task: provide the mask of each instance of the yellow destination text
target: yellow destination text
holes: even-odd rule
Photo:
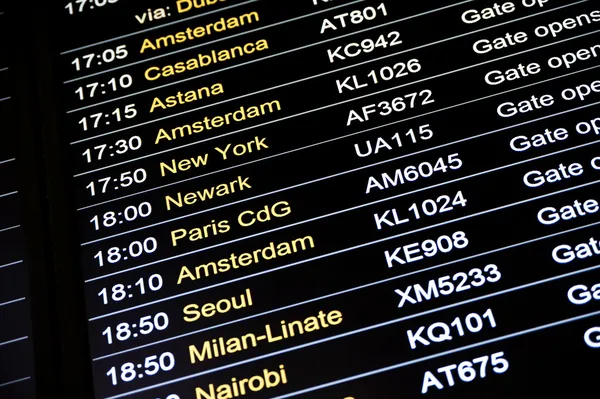
[[[253,306],[252,294],[250,289],[246,289],[244,293],[233,297],[221,299],[214,303],[206,303],[202,305],[196,304],[189,304],[184,307],[183,312],[184,316],[183,319],[187,322],[195,322],[202,318],[210,318],[218,314],[223,314]]]
[[[296,320],[289,322],[282,319],[278,325],[265,324],[261,331],[257,333],[249,333],[239,336],[227,338],[221,336],[217,338],[203,342],[199,348],[195,345],[189,345],[190,364],[194,364],[240,352],[256,347],[262,344],[268,344],[308,334],[332,327],[341,324],[343,320],[342,313],[337,310],[326,312],[321,311],[315,316],[310,316],[302,320]]]
[[[217,386],[210,384],[206,390],[200,387],[196,387],[196,399],[230,399],[240,397],[252,392],[259,392],[265,389],[275,388],[276,386],[287,384],[288,379],[284,365],[280,365],[279,370],[271,371],[267,369],[263,369],[262,373],[246,378],[231,378],[231,383],[223,384]]]
[[[207,117],[193,123],[176,127],[168,131],[163,128],[159,129],[155,142],[156,145],[164,141],[171,141],[188,136],[205,132],[223,127],[227,127],[233,124],[275,113],[281,111],[281,103],[277,100],[264,103],[259,105],[243,106],[236,110],[217,116]]]
[[[177,0],[176,2],[178,13],[183,13],[213,5],[227,1],[225,0]]]
[[[242,211],[237,218],[238,225],[242,227],[249,227],[257,223],[267,223],[276,219],[285,217],[291,214],[292,211],[288,201],[280,201],[271,205],[266,205],[259,209],[250,209]],[[189,229],[184,228],[171,231],[172,246],[175,247],[179,245],[181,240],[189,241],[191,243],[211,237],[229,232],[231,228],[228,220],[223,220],[219,222],[213,220],[208,224],[200,227],[196,227]]]
[[[241,192],[248,189],[253,188],[249,183],[250,178],[239,176],[236,179],[227,183],[223,183],[197,191],[185,193],[179,192],[174,196],[167,195],[165,196],[166,208],[169,211],[175,207],[180,208],[198,203],[198,201],[203,202],[209,201],[217,197],[222,197],[229,196],[237,192]]]
[[[253,54],[257,52],[262,52],[269,49],[268,42],[264,38],[260,40],[233,47],[228,49],[214,50],[207,53],[199,53],[196,57],[186,60],[163,66],[152,66],[146,70],[144,76],[149,81],[155,81],[165,77],[169,77],[203,68]]]
[[[151,114],[158,108],[163,109],[172,108],[177,106],[196,102],[205,98],[219,95],[225,93],[221,83],[217,83],[209,87],[204,87],[194,90],[183,92],[179,91],[177,94],[169,96],[163,99],[156,97],[154,99],[150,111]]]
[[[213,148],[220,158],[224,161],[233,159],[269,149],[268,145],[265,137],[261,137],[255,136],[253,140],[241,143],[229,143],[225,146]],[[210,155],[206,153],[194,157],[181,159],[182,160],[173,159],[169,162],[160,162],[161,177],[165,177],[168,173],[175,174],[188,171],[192,168],[200,168],[206,166]]]
[[[182,31],[176,33],[163,36],[153,40],[148,39],[144,39],[140,52],[142,54],[147,51],[154,51],[184,43],[230,30],[236,29],[252,23],[259,22],[259,14],[255,11],[243,14],[236,17],[222,18],[216,21],[203,25],[192,28],[189,27]]]
[[[188,281],[195,281],[213,276],[230,272],[238,269],[260,264],[262,262],[267,262],[298,253],[307,251],[316,247],[312,236],[304,236],[306,237],[293,239],[289,241],[284,241],[279,243],[271,242],[263,248],[257,249],[250,252],[238,253],[232,253],[229,257],[209,262],[194,267],[182,266],[178,277],[177,286]]]

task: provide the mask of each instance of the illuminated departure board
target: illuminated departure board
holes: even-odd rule
[[[21,215],[17,176],[18,154],[16,139],[18,129],[12,117],[12,103],[10,55],[7,50],[6,13],[0,9],[0,133],[2,141],[0,145],[0,398],[14,399],[21,398],[25,399],[34,398],[33,373],[33,349],[31,339],[31,324],[28,271],[26,266],[23,231],[21,224]]]
[[[62,145],[68,149],[79,243],[95,397],[106,399],[308,398],[313,399],[574,397],[597,390],[597,364],[600,347],[600,5],[590,0],[516,0],[512,1],[274,0],[76,0],[55,6],[61,35],[56,65],[59,76]]]

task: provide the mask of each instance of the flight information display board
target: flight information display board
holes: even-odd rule
[[[21,214],[18,187],[18,150],[17,145],[18,129],[13,118],[10,60],[7,40],[8,34],[6,30],[8,15],[0,8],[0,132],[2,141],[0,147],[0,398],[34,398],[34,390],[33,373],[34,369],[33,350],[31,339],[31,321],[28,271],[26,265],[23,230],[21,224]]]
[[[440,1],[342,0],[167,0],[139,2],[120,0],[75,0],[57,7],[62,35],[56,63],[59,71],[64,145],[69,147],[83,272],[95,395],[102,399],[330,398],[505,397],[552,394],[566,398],[595,389],[600,339],[600,150],[600,5],[589,0]]]

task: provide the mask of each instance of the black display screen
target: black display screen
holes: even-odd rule
[[[18,155],[17,140],[19,129],[13,118],[12,84],[11,57],[6,40],[8,33],[6,29],[8,15],[0,9],[0,180],[0,398],[33,398],[34,389],[33,378],[33,349],[31,341],[31,319],[27,263],[22,224],[18,175]]]
[[[173,0],[165,1],[79,0],[55,7],[62,34],[56,61],[60,88],[61,142],[68,149],[80,249],[95,397],[106,399],[326,398],[511,397],[568,397],[594,391],[600,341],[600,218],[600,79],[600,9],[596,1],[536,0],[499,1]]]

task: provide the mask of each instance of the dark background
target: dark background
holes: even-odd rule
[[[63,116],[66,110],[73,108],[73,98],[68,98],[61,82],[72,77],[59,53],[77,46],[133,31],[122,15],[130,16],[132,12],[112,13],[108,7],[92,17],[80,18],[78,24],[64,25],[60,6],[46,2],[12,2],[9,9],[13,16],[10,21],[12,65],[16,75],[12,83],[17,110],[14,116],[22,130],[18,136],[21,160],[18,173],[26,233],[26,244],[30,267],[37,392],[39,398],[64,397],[93,398],[91,354],[95,357],[108,353],[98,340],[89,348],[87,318],[104,312],[89,300],[96,296],[89,293],[86,307],[83,281],[101,274],[90,268],[81,267],[81,256],[90,258],[100,247],[92,245],[81,250],[78,243],[101,238],[103,234],[94,234],[85,223],[94,212],[82,211],[77,220],[75,210],[89,204],[82,193],[88,180],[70,177],[88,169],[70,151],[68,142],[76,139],[74,126],[79,118]],[[345,345],[342,340],[285,356],[285,362],[291,362],[289,373],[308,376],[307,370],[328,370],[328,375],[310,375],[313,381],[323,382],[346,376],[367,363],[375,369],[415,356],[405,348],[405,330],[436,321],[449,320],[472,311],[483,312],[489,307],[493,308],[498,318],[511,319],[514,325],[503,325],[503,333],[511,333],[515,326],[526,328],[576,315],[572,305],[564,306],[564,291],[583,280],[597,282],[598,270],[587,272],[579,278],[571,278],[519,293],[470,305],[397,327],[371,333],[361,344]],[[595,386],[592,370],[596,369],[589,348],[584,348],[580,336],[593,322],[586,319],[570,325],[536,333],[524,337],[445,357],[446,365],[503,350],[512,367],[504,376],[494,375],[485,380],[463,385],[438,393],[439,397],[524,397],[539,396],[562,397],[587,392]],[[365,298],[376,304],[390,304],[389,293],[398,288],[494,262],[498,263],[505,274],[499,286],[483,287],[477,296],[571,271],[549,266],[548,252],[559,240],[546,243],[483,260],[461,262],[442,272],[428,272],[401,283],[389,282],[384,289],[373,288],[368,295],[361,293],[326,303],[328,307],[338,306],[352,309],[352,328],[404,316],[414,309],[394,314],[381,306],[374,310],[363,303]],[[360,254],[347,254],[336,262],[316,262],[303,272],[301,267],[273,282],[254,283],[258,292],[269,290],[271,298],[264,297],[265,310],[290,304],[268,300],[286,295],[299,300],[306,299],[306,286],[313,297],[354,286],[365,281],[361,275],[375,258],[381,267],[381,252],[389,246],[384,244]],[[464,230],[474,237],[472,245],[461,256],[474,254],[581,225],[579,221],[557,228],[542,229],[531,217],[537,208],[515,210],[506,210],[488,217],[458,223],[411,236],[408,241]],[[245,173],[272,177],[261,182],[260,192],[268,192],[283,185],[273,184],[284,179],[290,184],[364,165],[364,161],[351,156],[354,139],[348,139],[311,153],[310,159],[300,154],[259,166],[242,167]],[[459,152],[466,165],[458,173],[439,176],[435,184],[550,152],[547,148],[522,155],[506,150],[507,137],[492,136],[469,143],[465,143],[393,163],[394,167],[378,166],[377,173]],[[316,255],[346,246],[393,235],[446,220],[447,217],[424,221],[410,229],[378,233],[373,229],[371,212],[387,209],[382,205],[375,205],[351,218],[346,216],[322,222],[311,228],[294,227],[294,236],[319,231],[315,236],[330,240],[317,250]],[[328,398],[352,395],[370,398],[374,391],[381,397],[419,397],[420,380],[425,369],[440,367],[440,360],[377,376],[305,395],[311,398]],[[276,227],[365,202],[361,184],[370,172],[359,172],[360,178],[351,176],[337,186],[325,184],[296,190],[293,196],[280,196],[303,204],[290,220],[268,226]],[[493,178],[465,183],[453,183],[449,188],[429,190],[419,195],[418,199],[461,191],[476,197],[466,210],[458,210],[453,218],[534,196],[524,188],[505,190],[500,182],[516,184],[529,166],[520,166],[518,170],[497,172]],[[327,117],[305,118],[300,123],[289,121],[278,136],[275,128],[253,130],[243,135],[245,139],[260,133],[272,135],[274,152],[278,153],[338,136],[348,107],[343,106],[337,110],[325,111]],[[463,130],[436,135],[432,142],[414,146],[417,150],[502,127],[491,120],[496,115],[490,101],[478,109],[465,107],[452,112],[449,116],[425,118],[436,131],[442,131],[444,126],[467,121]],[[465,71],[458,80],[448,79],[417,85],[419,89],[432,88],[436,94],[435,109],[498,91],[485,87],[470,86],[468,91],[462,89],[471,72]],[[281,95],[288,106],[281,117],[347,98],[320,89],[321,82],[316,80],[295,90],[284,90]],[[249,67],[245,72],[262,78],[251,81],[258,89],[329,69],[326,63],[308,63],[295,65],[296,59],[290,56],[281,68],[286,72],[269,76],[269,70]],[[468,65],[476,60],[466,57],[453,57],[460,49],[449,46],[432,54],[423,49],[401,59],[421,58],[424,65],[423,76]],[[452,27],[445,29],[444,21],[437,21],[434,28],[420,31],[417,23],[401,28],[412,31],[413,37],[405,37],[425,43],[435,37],[457,34]],[[550,157],[536,164],[539,168],[555,166],[559,162],[582,162],[599,153],[590,146],[559,157]],[[192,386],[210,381],[200,376],[172,389],[161,389],[151,394],[160,398],[183,388],[188,396]],[[227,91],[227,96],[246,92],[245,80],[233,69],[224,79],[238,91]],[[294,34],[306,26],[297,23],[294,30],[273,39],[282,50],[295,40],[308,39]],[[593,70],[560,81],[556,89],[595,79],[598,72]],[[560,125],[570,126],[596,116],[596,107],[562,119]],[[577,192],[560,195],[566,202],[594,196],[598,191],[595,185]],[[419,10],[439,6],[441,2],[408,2],[401,11],[409,15]],[[273,20],[293,13],[280,1],[264,1],[269,4]],[[264,367],[273,368],[274,361],[261,361],[250,366],[240,366],[239,375],[246,375]],[[585,241],[598,229],[593,226],[568,238],[572,243]],[[369,273],[368,282],[397,275],[383,268]],[[387,357],[370,358],[371,351],[385,351],[384,346],[398,338],[401,343],[390,347]],[[419,311],[469,298],[470,294],[434,304],[419,304]],[[310,305],[294,313],[298,317],[318,310],[325,305]],[[536,195],[572,186],[571,182],[534,191]],[[142,261],[151,261],[175,254],[172,247]],[[518,130],[526,134],[545,128],[547,123],[543,122]],[[171,181],[160,179],[153,175],[142,188],[148,188]],[[96,335],[106,327],[100,321],[90,323],[89,332]],[[448,256],[407,270],[412,271],[453,259]],[[405,208],[418,196],[392,201],[393,205]],[[137,361],[153,351],[144,351],[143,355],[120,357],[119,362]],[[542,53],[548,55],[575,48],[570,43]],[[485,339],[484,335],[466,336],[461,346]],[[112,360],[97,367],[96,376],[103,377]],[[590,169],[578,184],[598,180]],[[443,344],[422,351],[423,356],[446,349]],[[575,137],[568,147],[590,142],[587,137]],[[536,86],[525,90],[518,96],[524,98],[539,92]],[[177,157],[193,155],[195,146],[177,152]],[[410,189],[418,189],[434,183],[434,179],[414,184]],[[171,344],[168,350],[185,352],[185,344]],[[232,284],[231,292],[239,292],[250,283]],[[555,76],[560,72],[548,70],[535,81]],[[583,47],[595,43],[592,37],[577,40]],[[231,252],[217,249],[211,255],[216,259]],[[123,243],[142,237],[146,234],[132,233]],[[155,213],[152,221],[165,220],[166,213]],[[396,191],[368,199],[375,200],[403,192]],[[232,327],[226,334],[248,330],[249,323],[243,329]],[[576,266],[581,269],[594,266],[593,260]],[[103,285],[88,284],[90,292],[98,291]],[[253,240],[249,240],[238,247],[254,248]],[[346,225],[363,232],[358,239]],[[558,112],[574,106],[564,104],[552,110]],[[531,119],[527,116],[514,118],[513,124]],[[523,59],[531,57],[539,63],[545,57],[536,57],[529,53]],[[418,127],[422,120],[418,120],[402,127]],[[504,86],[504,90],[523,85],[517,82]],[[375,96],[377,100],[392,97],[391,93]],[[368,162],[386,160],[391,155],[387,154]],[[178,293],[171,287],[159,295]],[[227,208],[219,212],[224,216],[234,214]],[[388,134],[392,129],[378,129],[377,134]],[[158,228],[156,234],[168,235],[168,230]],[[131,316],[145,315],[144,310],[127,314]],[[553,84],[546,83],[543,90],[554,90]],[[301,162],[307,163],[305,169],[293,168]],[[598,222],[597,214],[584,223]],[[372,126],[366,123],[355,128],[361,130]],[[142,96],[145,109],[150,98]],[[356,102],[365,104],[375,100],[367,99]],[[536,20],[554,20],[551,15]],[[216,365],[222,365],[231,361],[226,358]],[[253,204],[262,205],[263,200],[253,200]],[[273,316],[269,321],[277,323],[279,317]],[[293,12],[307,12],[301,6]],[[508,67],[513,61],[498,63]],[[102,392],[110,392],[110,388],[102,386]],[[262,84],[267,77],[274,83]],[[483,56],[479,62],[494,58]],[[196,185],[185,183],[192,191]],[[378,90],[399,84],[394,82]],[[210,181],[217,182],[220,178],[210,177]],[[229,105],[217,108],[228,111]],[[172,211],[169,217],[181,216]],[[222,373],[217,379],[227,380]],[[203,216],[187,222],[192,224]],[[265,395],[281,393],[266,391]],[[127,7],[137,7],[131,1]],[[327,337],[328,331],[317,338]],[[144,7],[154,5],[146,1]],[[142,271],[134,275],[148,275]],[[392,30],[382,27],[381,32]],[[445,63],[435,63],[443,58]]]

